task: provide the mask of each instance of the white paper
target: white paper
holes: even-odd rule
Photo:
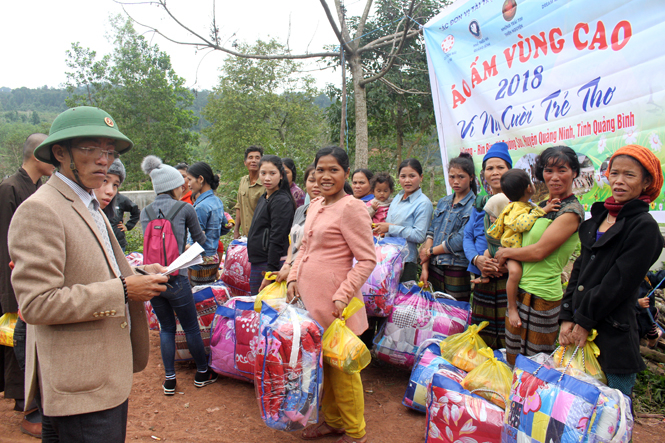
[[[204,262],[203,261],[201,254],[204,250],[202,246],[198,243],[194,243],[182,254],[171,263],[168,267],[167,271],[161,275],[166,275],[178,270],[190,267]]]

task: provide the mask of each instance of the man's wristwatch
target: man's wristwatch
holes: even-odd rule
[[[429,251],[430,255],[433,255],[433,247],[434,246],[430,247]]]

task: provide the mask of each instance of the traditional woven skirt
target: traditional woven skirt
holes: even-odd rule
[[[268,269],[268,262],[263,262],[259,263],[251,263],[250,284],[250,295],[258,295],[260,287],[264,278],[264,274]],[[284,262],[285,261],[281,260],[279,265],[280,269]]]
[[[520,290],[517,297],[517,307],[522,324],[521,328],[515,328],[510,325],[507,317],[505,317],[507,362],[514,365],[517,354],[531,356],[541,352],[551,354],[556,348],[555,344],[559,330],[559,317],[561,301],[547,301],[535,295]]]
[[[488,321],[489,325],[482,330],[479,334],[490,348],[495,349],[499,349],[505,347],[505,319],[507,307],[506,284],[507,280],[507,276],[499,278],[491,278],[489,283],[475,285],[473,293],[472,306],[472,324],[479,324],[483,321]]]
[[[444,292],[454,297],[459,301],[469,301],[471,291],[470,274],[465,267],[448,265],[434,265],[430,264],[429,267],[430,272],[429,276],[429,280],[433,287],[434,291]]]
[[[418,281],[418,265],[413,262],[405,262],[402,275],[400,279],[400,283],[411,281]]]

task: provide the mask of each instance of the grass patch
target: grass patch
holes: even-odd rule
[[[661,414],[665,409],[665,375],[661,375],[645,370],[637,375],[637,380],[634,389],[634,408],[637,413],[657,413]]]

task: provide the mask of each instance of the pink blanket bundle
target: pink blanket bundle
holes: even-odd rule
[[[236,303],[246,303],[253,306],[254,301],[254,297],[237,297],[230,300],[223,306],[218,307],[215,316],[212,329],[210,366],[216,372],[222,375],[245,381],[253,382],[252,378],[246,375],[236,369],[236,336],[235,327]]]
[[[250,296],[250,291],[249,282],[251,270],[251,265],[248,260],[247,249],[247,245],[246,241],[238,240],[233,240],[227,249],[225,261],[221,279],[225,283],[227,284],[231,292],[235,296]]]
[[[417,348],[426,340],[434,338],[444,338],[450,335],[462,332],[466,329],[470,321],[471,313],[471,304],[440,297],[446,295],[438,293],[432,294],[415,285],[409,289],[405,285],[400,285],[399,292],[395,300],[395,306],[388,319],[374,341],[378,358],[387,362],[410,369],[414,366]]]
[[[258,346],[259,338],[259,314],[254,309],[254,302],[251,303],[242,301],[238,301],[235,305],[235,313],[234,324],[236,340],[235,347],[235,368],[240,372],[250,377],[254,375],[254,367],[256,356],[255,352]]]

